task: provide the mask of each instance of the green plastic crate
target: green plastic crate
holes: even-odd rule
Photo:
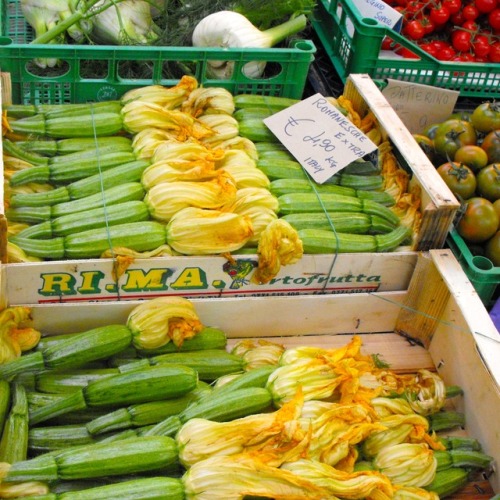
[[[460,263],[466,275],[480,297],[484,305],[488,308],[492,306],[496,295],[498,285],[500,284],[500,267],[495,267],[491,260],[484,256],[480,255],[474,255],[463,239],[458,233],[456,229],[452,229],[449,234],[446,243]]]
[[[317,36],[340,77],[344,82],[351,73],[364,73],[369,75],[379,87],[384,87],[387,78],[434,86],[445,89],[459,91],[461,97],[468,97],[488,99],[498,98],[500,86],[500,64],[443,62],[434,58],[397,32],[370,18],[364,18],[351,0],[318,0],[317,8],[311,16],[311,22]],[[387,35],[397,43],[418,55],[421,59],[407,59],[395,57],[387,52],[381,51],[382,40]]]
[[[286,48],[258,49],[233,49],[178,47],[110,46],[84,45],[30,45],[33,35],[31,28],[25,21],[20,10],[19,0],[0,0],[0,71],[10,74],[12,86],[12,100],[16,103],[59,103],[98,101],[114,99],[122,95],[129,89],[152,84],[173,85],[185,74],[192,74],[203,86],[217,86],[225,88],[234,94],[248,93],[295,98],[302,98],[310,65],[314,59],[316,48],[312,41],[296,39]],[[212,60],[234,61],[234,73],[227,79],[211,79],[207,73],[207,63]],[[266,72],[262,78],[256,79],[246,77],[241,70],[245,64],[257,60],[266,62]],[[58,58],[62,63],[60,68],[45,73],[33,64],[33,58]],[[140,77],[136,72],[140,67]]]

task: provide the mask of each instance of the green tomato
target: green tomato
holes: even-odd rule
[[[453,159],[457,150],[463,146],[476,144],[477,138],[476,131],[470,122],[456,119],[452,119],[441,123],[438,127],[433,141],[435,150],[443,159],[448,160]]]
[[[500,128],[500,103],[496,102],[484,102],[475,108],[471,116],[471,122],[475,129],[483,133],[487,133]]]
[[[476,174],[477,186],[477,191],[478,195],[487,199],[493,202],[500,199],[500,163],[495,163],[489,165],[482,169]]]

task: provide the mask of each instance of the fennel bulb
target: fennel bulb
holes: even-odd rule
[[[118,45],[150,45],[158,39],[158,34],[160,29],[154,22],[152,18],[151,6],[147,1],[141,0],[126,0],[116,3],[111,0],[99,0],[92,9],[93,12],[97,12],[93,16],[93,29],[91,33],[91,37],[93,41],[99,44]]]
[[[195,27],[192,37],[192,44],[196,47],[245,48],[271,48],[289,36],[303,30],[307,24],[307,19],[305,15],[300,15],[272,28],[262,31],[255,26],[243,15],[233,11],[219,11],[205,17]],[[208,60],[210,76],[220,79],[230,78],[234,69],[234,61],[218,61]],[[252,78],[258,78],[262,76],[266,65],[266,61],[253,61],[246,64],[243,69],[245,76]]]

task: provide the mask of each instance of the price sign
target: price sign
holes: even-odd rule
[[[265,119],[264,122],[267,126],[304,168],[317,183],[322,184],[354,160],[365,157],[377,149],[376,145],[321,94],[316,94]]]

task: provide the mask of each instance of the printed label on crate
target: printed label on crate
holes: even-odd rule
[[[264,122],[273,133],[298,161],[316,182],[321,184],[352,162],[378,150],[377,146],[358,128],[321,94],[318,93],[266,118]]]
[[[190,298],[213,298],[270,295],[285,295],[369,292],[388,290],[404,290],[408,284],[414,269],[416,252],[407,252],[392,256],[380,254],[349,254],[337,255],[334,266],[331,255],[306,256],[296,264],[283,267],[271,282],[261,285],[253,283],[251,279],[258,262],[257,256],[237,256],[231,261],[218,257],[208,258],[186,257],[146,259],[134,262],[115,280],[112,259],[45,263],[30,263],[26,265],[6,265],[6,294],[11,305],[20,304],[39,303],[135,300],[171,295],[184,296]]]
[[[393,29],[398,32],[401,30],[402,24],[402,14],[383,1],[381,0],[353,0],[353,3],[364,18],[374,19],[379,23]]]
[[[459,92],[416,83],[402,81],[391,79],[387,79],[387,86],[381,91],[411,133],[421,133],[426,126],[444,121],[452,114],[459,96]]]

